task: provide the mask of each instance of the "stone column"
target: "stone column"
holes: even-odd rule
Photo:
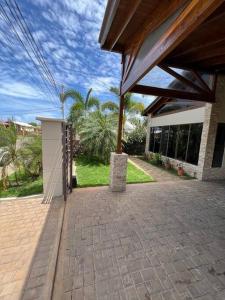
[[[126,190],[126,183],[127,167],[127,163],[128,155],[124,153],[120,154],[113,152],[112,154],[111,152],[110,165],[110,169],[111,167],[110,174],[110,187],[111,191],[116,192],[121,192]]]
[[[200,149],[199,156],[199,160],[198,164],[199,170],[197,178],[201,180],[221,179],[225,178],[225,167],[217,168],[212,168],[212,163],[216,137],[217,127],[219,122],[225,123],[225,75],[219,75],[217,81],[215,97],[216,101],[214,104],[206,104],[205,111],[205,116],[203,125],[203,129]]]
[[[44,196],[50,199],[50,198],[63,195],[63,183],[62,160],[62,125],[64,120],[60,119],[46,118],[42,117],[38,117],[37,120],[41,121],[42,141],[42,154],[43,174],[43,178]]]

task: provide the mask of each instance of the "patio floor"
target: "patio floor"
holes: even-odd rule
[[[193,299],[204,300],[225,300],[225,182],[215,183],[192,181],[177,181],[145,184],[128,185],[125,193],[111,193],[107,187],[80,189],[75,190],[66,205],[65,218],[53,299],[66,299],[131,300],[189,300]]]
[[[43,203],[43,198],[31,198],[33,199],[4,200],[0,201],[0,300],[32,300],[37,299],[46,300],[51,292],[53,277],[55,266],[55,262],[57,255],[59,236],[61,226],[63,209],[63,202],[62,198],[56,199],[50,203]]]

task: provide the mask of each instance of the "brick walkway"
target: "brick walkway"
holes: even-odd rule
[[[6,299],[13,300],[21,299],[25,300],[42,299],[47,299],[45,295],[49,294],[51,285],[52,269],[54,267],[53,256],[55,252],[54,248],[57,234],[59,229],[58,225],[62,211],[62,202],[60,199],[52,201],[52,204],[42,204],[42,199],[27,199],[23,200],[0,201],[0,300]]]
[[[160,182],[171,181],[179,181],[183,179],[171,173],[158,167],[152,165],[142,160],[137,157],[131,156],[129,156],[129,160],[133,162],[134,164],[138,166],[148,174],[152,176],[155,180]]]
[[[62,243],[61,243],[55,294],[53,299],[100,300],[137,300],[189,300],[193,299],[202,300],[225,300],[225,183],[210,183],[193,181],[172,182],[129,185],[125,193],[111,193],[107,187],[82,189],[77,189],[67,203]]]

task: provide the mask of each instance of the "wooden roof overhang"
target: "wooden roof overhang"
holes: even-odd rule
[[[173,98],[185,99],[209,102],[214,102],[214,95],[215,77],[214,84],[210,89],[198,72],[209,72],[213,74],[225,71],[225,0],[219,0],[109,0],[107,6],[99,39],[102,49],[117,52],[122,54],[122,61],[123,67],[121,85],[121,95],[124,95],[127,91],[138,93]],[[184,84],[192,88],[192,91],[184,91],[160,88],[151,86],[151,82],[147,85],[140,84],[140,80],[157,65],[162,69]],[[190,70],[198,80],[198,84],[192,82],[170,67],[186,69]]]

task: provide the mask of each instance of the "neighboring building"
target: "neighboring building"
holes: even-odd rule
[[[195,101],[176,99],[166,99],[162,97],[158,97],[145,111],[145,115],[148,116],[148,128],[145,154],[156,153],[161,153],[163,159],[168,158],[173,166],[176,167],[181,163],[187,173],[200,179],[204,180],[221,179],[225,179],[225,157],[224,153],[225,141],[225,103],[224,99],[225,91],[225,79],[224,75],[219,75],[216,87],[216,102],[213,104]]]
[[[2,122],[1,120],[0,125],[1,126],[8,127],[10,123],[15,125],[16,129],[18,134],[23,136],[31,134],[36,134],[40,133],[40,126],[34,126],[30,124],[22,122],[16,121],[12,121]]]

